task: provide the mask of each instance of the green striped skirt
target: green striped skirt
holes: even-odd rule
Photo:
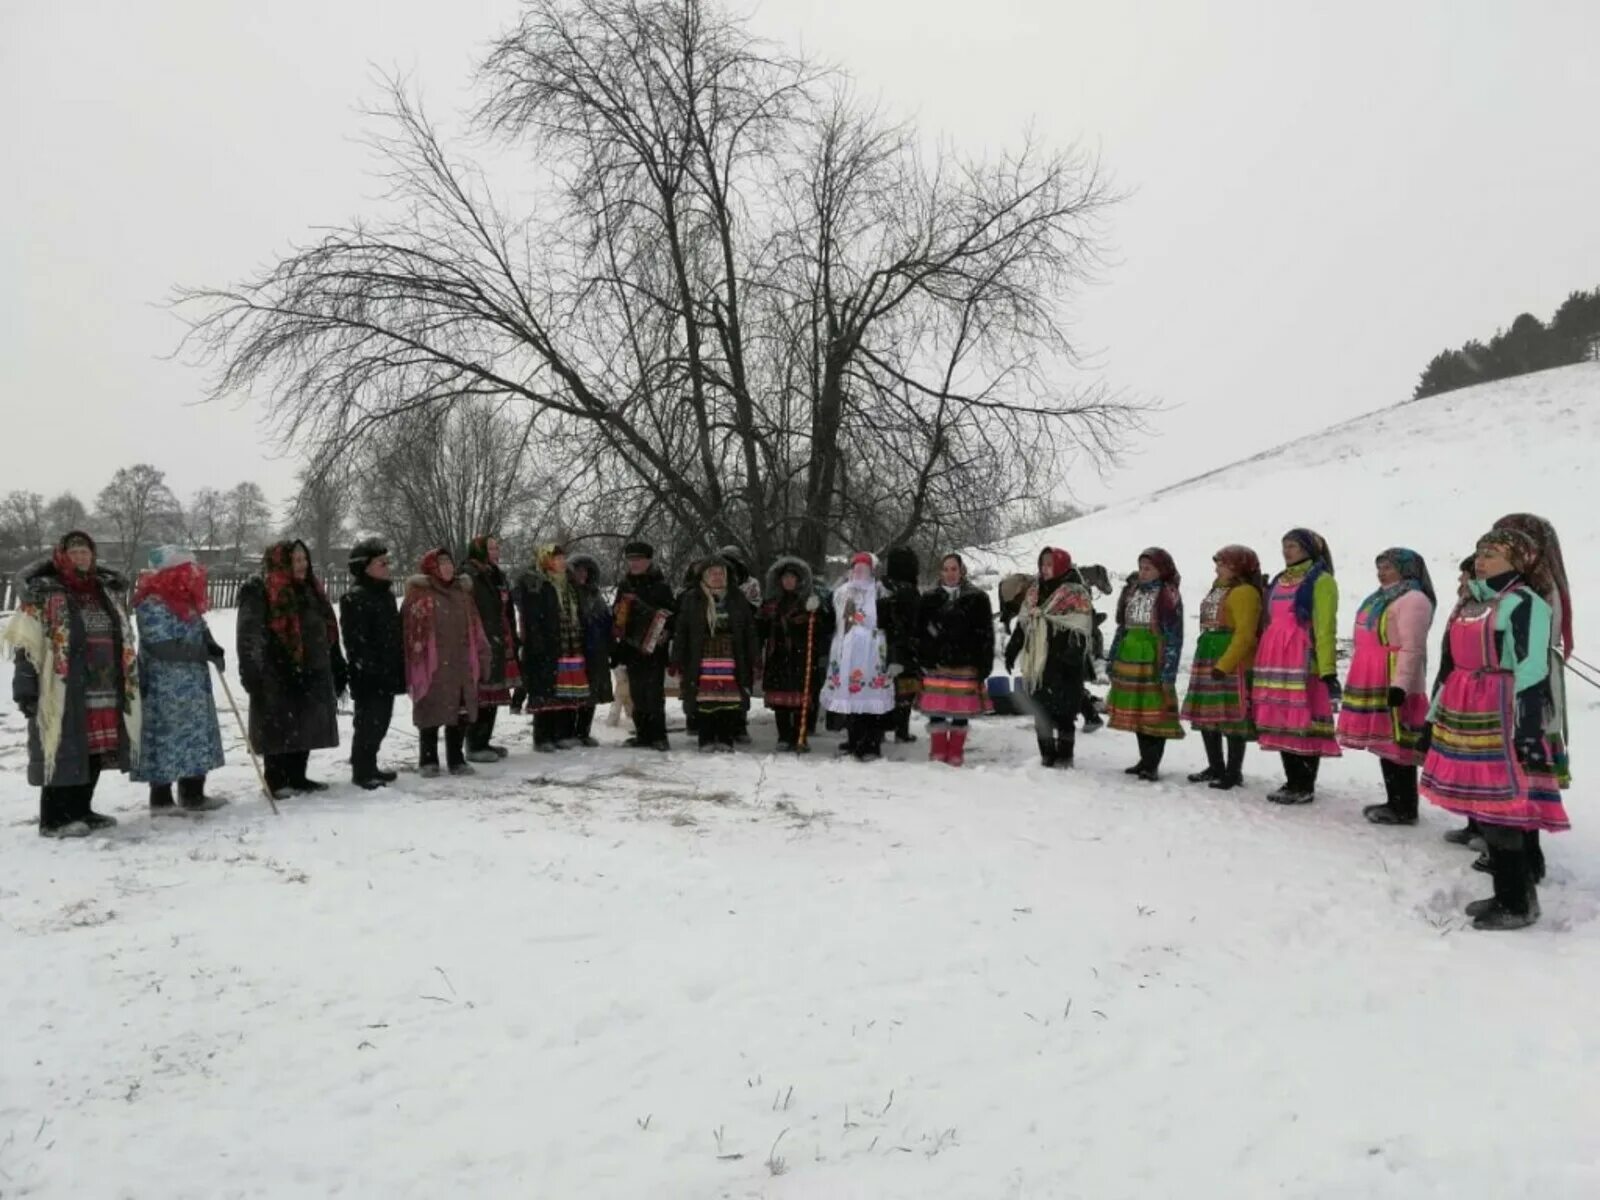
[[[1186,735],[1179,722],[1179,709],[1174,686],[1159,678],[1160,638],[1152,630],[1135,628],[1126,630],[1120,642],[1117,657],[1109,666],[1110,687],[1106,702],[1110,728],[1170,739],[1182,738]]]

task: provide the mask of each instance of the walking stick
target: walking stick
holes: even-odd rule
[[[814,633],[817,613],[814,611],[808,614],[808,625],[806,645],[806,662],[804,674],[804,683],[797,741],[797,746],[804,747],[809,743],[807,734],[809,717],[810,691],[813,663]]]
[[[225,674],[219,666],[218,673],[229,706],[234,715],[259,780],[263,793],[267,799],[272,811],[276,815],[281,815],[271,791],[267,784],[262,768],[251,743],[246,727],[235,701]]]

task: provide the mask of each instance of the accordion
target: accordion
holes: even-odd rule
[[[627,594],[618,598],[613,612],[613,636],[615,641],[631,646],[643,655],[653,654],[661,645],[670,614],[665,610],[654,608],[635,595]]]

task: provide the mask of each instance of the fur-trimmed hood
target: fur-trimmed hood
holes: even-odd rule
[[[789,571],[796,573],[800,579],[795,592],[803,596],[814,592],[814,574],[809,564],[802,559],[786,555],[776,559],[765,573],[765,588],[767,596],[776,596],[780,594],[779,580],[782,574]]]
[[[584,591],[597,592],[604,587],[604,577],[599,562],[594,556],[584,553],[567,556],[567,569],[574,586]],[[575,572],[580,567],[588,567],[589,579],[587,584],[578,584]]]
[[[436,581],[432,576],[422,573],[417,573],[408,577],[405,584],[407,593],[414,591],[430,589]],[[453,580],[451,586],[466,592],[471,593],[474,589],[474,582],[469,574],[463,572],[456,575]]]
[[[52,557],[47,556],[31,562],[18,570],[15,576],[15,583],[19,594],[28,599],[42,597],[55,590],[65,590],[66,584],[61,578]],[[129,586],[125,576],[98,563],[94,567],[98,583],[109,593],[126,593]]]

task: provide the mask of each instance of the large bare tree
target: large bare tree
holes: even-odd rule
[[[541,182],[519,216],[497,202],[481,169],[454,156],[403,84],[391,86],[375,145],[386,163],[395,204],[374,218],[334,228],[238,287],[180,291],[199,357],[216,365],[213,394],[262,389],[284,434],[334,456],[386,421],[475,398],[521,404],[573,476],[606,483],[593,500],[627,510],[605,523],[666,533],[675,542],[738,542],[762,561],[786,547],[818,563],[836,546],[965,535],[983,512],[1053,490],[1073,452],[1104,460],[1140,410],[1098,388],[1074,389],[1066,311],[1077,287],[1095,273],[1102,214],[1114,199],[1092,158],[1027,140],[988,159],[959,154],[859,103],[847,79],[754,39],[743,22],[700,0],[535,0],[488,54],[480,73],[479,126],[539,167]]]
[[[241,481],[225,494],[226,505],[222,528],[235,566],[241,562],[246,548],[252,548],[264,538],[270,527],[272,510],[261,487],[253,481]]]
[[[130,574],[138,563],[140,552],[165,539],[182,535],[184,520],[181,506],[165,480],[165,473],[147,463],[119,469],[97,496],[96,505],[98,512],[113,528],[121,544],[123,569]]]
[[[413,565],[428,548],[443,545],[461,555],[472,537],[485,533],[515,539],[539,514],[532,450],[534,423],[524,411],[519,417],[506,402],[467,402],[423,408],[383,424],[357,448],[355,475],[360,479],[355,510],[362,526],[382,533],[398,563]]]

